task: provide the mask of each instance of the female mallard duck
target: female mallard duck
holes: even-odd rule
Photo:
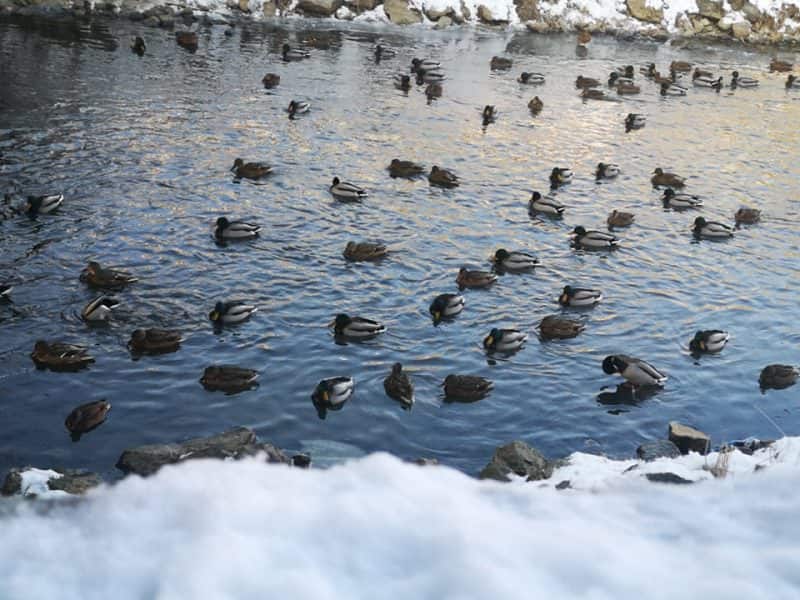
[[[305,50],[295,48],[291,48],[288,43],[284,43],[282,47],[282,56],[283,60],[287,62],[292,61],[300,61],[306,59],[310,57],[310,53]]]
[[[766,366],[762,371],[759,378],[759,383],[762,390],[769,389],[784,389],[794,385],[800,373],[794,366],[778,364]]]
[[[646,123],[646,119],[645,115],[640,114],[636,113],[630,113],[626,116],[625,123],[626,132],[643,128]]]
[[[590,88],[596,88],[601,86],[599,80],[591,78],[587,78],[579,75],[575,82],[575,88],[580,89],[586,90]]]
[[[425,92],[426,97],[429,101],[436,98],[440,98],[443,92],[443,88],[441,84],[437,83],[432,83],[426,87]]]
[[[205,369],[200,381],[204,388],[210,391],[223,391],[227,393],[234,393],[248,390],[258,385],[256,381],[258,377],[258,373],[253,370],[234,366],[220,365],[212,365]]]
[[[788,72],[793,70],[793,64],[787,61],[783,61],[773,58],[770,63],[769,68],[770,72]]]
[[[448,319],[454,317],[463,311],[465,303],[464,297],[458,294],[446,293],[437,296],[430,305],[429,311],[432,316],[435,325],[439,323],[444,319]]]
[[[333,327],[335,336],[353,339],[369,339],[385,332],[386,328],[383,324],[370,319],[359,317],[351,317],[346,314],[340,313],[335,316],[334,320],[329,323],[327,327]]]
[[[145,42],[142,37],[136,36],[133,41],[131,45],[131,50],[139,56],[143,56],[146,50]]]
[[[703,201],[697,196],[684,193],[677,193],[670,187],[666,188],[662,197],[662,201],[665,208],[670,208],[676,210],[693,209],[703,207]]]
[[[529,111],[535,116],[539,114],[543,109],[543,103],[541,99],[537,96],[529,101],[528,106]]]
[[[603,371],[607,374],[612,374],[617,373],[634,385],[639,386],[661,386],[667,381],[667,376],[645,361],[640,359],[622,355],[610,355],[604,359],[602,365]]]
[[[545,83],[545,79],[544,75],[540,73],[526,72],[522,72],[519,77],[517,81],[522,84],[531,85],[539,85]]]
[[[290,119],[294,118],[296,115],[307,114],[310,110],[310,103],[305,101],[291,100],[288,106],[287,111]]]
[[[630,226],[635,221],[635,215],[629,212],[619,211],[615,209],[609,215],[607,219],[607,224],[609,228],[622,227]]]
[[[491,381],[479,376],[450,374],[445,379],[442,385],[444,389],[444,394],[446,399],[452,401],[461,401],[472,402],[477,401],[487,396],[492,390],[494,385]]]
[[[399,74],[394,76],[394,84],[397,89],[407,92],[411,89],[411,78],[407,75],[401,75]]]
[[[192,52],[196,51],[198,47],[198,36],[196,32],[192,31],[177,31],[175,34],[176,41],[178,45]]]
[[[633,85],[633,80],[634,79],[622,76],[619,72],[614,71],[610,73],[608,81],[608,86],[613,88],[622,85]]]
[[[311,396],[313,404],[317,410],[320,419],[324,419],[328,410],[340,410],[354,392],[354,378],[343,376],[321,380],[315,388]]]
[[[683,61],[672,61],[670,65],[670,70],[674,70],[674,71],[683,73],[684,72],[691,72],[693,64]]]
[[[507,70],[511,68],[513,63],[511,59],[503,57],[493,56],[490,62],[490,66],[491,70]]]
[[[391,162],[388,168],[390,176],[393,178],[406,178],[411,179],[422,175],[425,170],[423,166],[411,161],[401,160],[394,158]]]
[[[430,185],[446,188],[454,188],[460,185],[459,179],[455,174],[448,170],[439,168],[438,166],[433,166],[428,176],[428,178]]]
[[[384,46],[378,43],[375,47],[374,53],[375,61],[379,62],[384,59],[388,59],[392,58],[396,56],[396,51],[390,48]]]
[[[64,198],[63,194],[52,194],[54,195],[28,196],[26,203],[23,207],[23,211],[28,215],[32,217],[41,214],[48,214],[59,208],[63,202]]]
[[[368,242],[359,242],[349,241],[346,246],[343,255],[347,260],[357,262],[378,260],[384,257],[388,252],[387,248],[384,244]]]
[[[742,207],[738,209],[735,215],[735,222],[737,226],[743,224],[756,224],[760,219],[761,211],[758,209]]]
[[[33,351],[30,356],[37,367],[41,369],[47,368],[54,371],[75,371],[86,367],[95,361],[93,357],[89,355],[88,350],[84,347],[76,345],[57,342],[50,343],[40,340],[35,343]]]
[[[137,329],[132,334],[128,346],[129,350],[134,354],[147,354],[154,355],[174,352],[178,350],[183,339],[179,331],[151,328],[149,329]]]
[[[111,408],[111,404],[104,400],[98,400],[81,405],[72,410],[65,420],[65,425],[68,431],[73,435],[73,439],[77,439],[81,435],[94,429],[104,422],[108,413]]]
[[[587,231],[583,226],[576,226],[573,231],[573,243],[578,247],[589,249],[612,249],[618,246],[619,240],[613,235],[605,232],[593,230]]]
[[[280,84],[280,75],[273,73],[266,73],[262,79],[262,83],[265,89],[272,89],[276,87]]]
[[[552,189],[554,189],[562,185],[565,185],[571,183],[573,176],[572,171],[568,168],[564,168],[554,167],[549,177]]]
[[[400,402],[405,409],[409,409],[414,403],[414,386],[407,374],[403,372],[401,363],[395,363],[392,368],[391,373],[385,378],[383,383],[386,394],[391,398]]]
[[[673,83],[661,82],[660,95],[663,96],[685,96],[687,93],[687,89],[683,87]]]
[[[800,81],[795,75],[789,74],[785,86],[788,89],[800,89]]]
[[[109,296],[101,295],[88,303],[84,308],[81,313],[83,320],[89,322],[103,322],[108,320],[113,309],[119,306],[120,302],[114,298]]]
[[[519,251],[512,251],[510,252],[502,248],[496,251],[493,261],[497,268],[504,271],[517,272],[531,270],[538,264],[539,260],[527,253]]]
[[[232,167],[230,170],[235,174],[236,178],[245,178],[255,180],[270,175],[272,171],[272,166],[266,163],[260,162],[249,162],[245,163],[242,158],[236,158]]]
[[[538,191],[534,191],[528,205],[530,213],[540,213],[558,217],[562,216],[565,209],[564,205],[561,204],[551,196],[542,196]]]
[[[693,229],[694,236],[697,238],[716,239],[725,239],[733,236],[733,230],[731,227],[719,222],[709,221],[702,217],[697,217],[694,222]]]
[[[635,95],[640,93],[640,87],[636,85],[620,83],[616,87],[618,95]]]
[[[242,240],[251,239],[257,237],[260,231],[261,227],[258,225],[241,221],[230,221],[225,217],[218,217],[214,231],[214,237],[218,240]]]
[[[354,184],[340,181],[338,177],[333,177],[332,184],[329,188],[330,193],[337,199],[345,201],[351,201],[360,200],[367,197],[367,192],[362,188]]]
[[[487,271],[473,270],[469,270],[462,266],[457,274],[456,281],[460,289],[471,288],[481,288],[488,287],[497,281],[497,275]]]
[[[721,351],[728,342],[730,337],[727,332],[719,330],[704,330],[696,332],[692,340],[690,340],[689,347],[692,352],[699,353],[717,353]]]
[[[693,76],[692,84],[696,87],[707,88],[713,89],[717,91],[721,90],[723,86],[723,78],[720,76],[719,78],[715,79],[699,76]]]
[[[411,72],[417,73],[438,70],[441,66],[440,62],[429,59],[423,59],[414,58],[412,61]]]
[[[495,122],[498,113],[494,105],[486,105],[482,112],[482,119],[484,126],[489,124]]]
[[[651,180],[652,185],[655,187],[663,186],[673,188],[682,188],[685,184],[685,179],[671,172],[665,172],[660,168],[656,168],[653,173]]]
[[[209,319],[216,325],[226,325],[237,324],[246,321],[258,310],[255,306],[247,304],[241,301],[228,301],[226,302],[218,301],[214,308],[209,314]]]
[[[543,318],[539,325],[539,329],[541,337],[546,340],[557,339],[568,339],[576,337],[584,330],[585,326],[580,322],[551,315]]]
[[[513,353],[521,349],[527,339],[527,334],[515,329],[505,329],[493,328],[483,341],[483,345],[487,352]]]
[[[609,179],[616,178],[620,174],[621,170],[617,164],[600,162],[598,163],[595,175],[597,180],[604,179]]]
[[[580,95],[582,99],[603,100],[608,100],[609,96],[604,92],[600,90],[594,89],[584,89]]]
[[[739,87],[746,88],[751,88],[759,86],[759,81],[756,79],[748,77],[741,77],[738,71],[732,71],[731,85],[730,83],[731,88],[735,88]]]
[[[431,84],[441,84],[445,79],[445,75],[443,71],[437,70],[418,72],[416,76],[416,85]]]
[[[119,290],[130,284],[137,282],[139,279],[124,271],[101,267],[99,263],[95,261],[90,261],[87,266],[81,273],[79,279],[94,288],[113,290]]]
[[[713,79],[713,75],[712,71],[701,69],[697,66],[692,73],[692,80],[699,79]]]
[[[602,300],[603,296],[600,290],[581,288],[575,288],[571,286],[565,286],[558,300],[561,305],[567,307],[579,307],[594,306]]]

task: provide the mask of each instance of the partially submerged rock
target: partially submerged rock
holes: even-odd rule
[[[671,440],[653,440],[655,441],[644,442],[637,448],[636,452],[638,458],[647,462],[655,460],[659,458],[674,458],[681,455],[680,449]]]
[[[423,18],[420,12],[410,7],[407,0],[386,0],[384,3],[384,11],[391,22],[398,25],[404,25],[408,24],[421,23]]]
[[[26,467],[24,468],[12,468],[7,475],[0,492],[4,496],[21,495],[27,497],[46,497],[64,495],[80,495],[102,483],[102,479],[98,474],[80,470],[68,469],[55,469],[49,470]]]
[[[553,471],[553,465],[536,449],[521,441],[514,441],[496,449],[490,462],[479,474],[479,479],[492,479],[500,481],[511,481],[510,473],[512,473],[520,477],[524,477],[529,481],[535,481],[549,478]]]
[[[697,452],[701,454],[706,454],[710,451],[711,443],[710,437],[706,434],[696,429],[673,421],[669,425],[668,436],[670,441],[676,445],[682,454],[687,454],[690,452]]]
[[[674,484],[692,484],[694,481],[686,479],[670,472],[666,472],[662,473],[648,473],[644,475],[648,480],[652,482]]]

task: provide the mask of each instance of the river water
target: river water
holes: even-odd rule
[[[16,217],[0,224],[0,281],[14,283],[13,304],[0,304],[0,469],[20,465],[83,467],[113,478],[118,454],[131,445],[181,440],[244,425],[286,450],[310,452],[319,466],[383,449],[404,458],[427,457],[475,474],[499,444],[522,438],[553,458],[579,450],[629,457],[642,440],[664,437],[669,420],[680,420],[706,431],[717,442],[749,436],[771,437],[800,431],[796,389],[760,394],[757,373],[769,362],[797,362],[798,173],[800,94],[786,93],[783,76],[766,72],[770,54],[698,44],[690,49],[596,38],[585,57],[577,58],[573,38],[455,28],[451,31],[343,26],[326,21],[239,25],[229,38],[220,27],[201,29],[199,49],[193,55],[176,46],[172,33],[122,21],[50,24],[36,21],[0,21],[0,182],[4,192],[64,193],[61,211],[34,219]],[[661,66],[677,59],[762,79],[758,90],[691,91],[687,97],[663,99],[642,79],[643,94],[618,102],[581,102],[573,85],[577,74],[604,78],[616,66],[654,62]],[[454,291],[459,266],[489,267],[488,257],[499,247],[529,250],[542,262],[534,274],[502,276],[491,290],[466,290],[466,310],[454,321],[434,327],[426,310],[435,294]],[[78,316],[93,295],[77,278],[89,259],[131,270],[141,280],[119,294],[121,305],[107,328],[88,328]],[[592,310],[568,312],[586,324],[585,333],[569,341],[540,342],[534,328],[543,316],[561,312],[556,300],[564,284],[601,288],[606,300]],[[630,401],[613,394],[617,379],[601,372],[601,359],[615,351],[643,357],[670,375],[665,389]],[[88,345],[97,362],[82,373],[38,372],[28,356],[36,339],[57,339]],[[636,212],[636,224],[618,232],[622,247],[613,253],[574,251],[567,236],[575,225],[602,229],[611,208]],[[689,227],[697,214],[729,222],[742,204],[763,208],[763,220],[724,243],[694,242]],[[415,56],[441,60],[447,75],[442,98],[428,104],[420,86],[405,94],[391,84]],[[705,198],[701,213],[666,212],[648,178],[657,166],[688,177],[687,190]],[[252,367],[260,372],[260,388],[234,395],[205,391],[198,382],[205,366],[217,363]],[[125,346],[132,330],[141,327],[179,328],[187,338],[178,353],[133,360]],[[576,180],[557,194],[568,208],[562,221],[529,217],[526,204],[532,190],[546,191],[553,166],[570,166]],[[431,188],[426,181],[388,178],[386,167],[393,157],[453,169],[464,181],[455,191]],[[309,398],[317,380],[335,375],[355,376],[357,392],[344,408],[320,420]],[[367,343],[336,344],[326,325],[340,311],[385,322],[388,333]],[[494,380],[494,393],[476,404],[445,403],[439,385],[448,373],[474,373]],[[114,405],[104,425],[72,443],[63,422],[73,406],[104,397]],[[219,247],[210,236],[211,222],[221,215],[252,220],[265,228],[257,241]],[[248,323],[216,333],[206,317],[217,299],[251,300],[260,310]],[[521,327],[532,336],[523,350],[510,357],[486,357],[480,341],[493,326]],[[385,396],[381,382],[395,360],[403,363],[416,383],[417,403],[409,412]],[[395,251],[379,264],[347,263],[340,253],[350,239],[384,240]],[[733,339],[720,355],[694,359],[687,343],[697,328],[726,328]],[[233,181],[229,170],[235,157],[271,162],[276,173],[258,184]],[[338,203],[327,191],[333,176],[360,184],[370,192],[363,203]],[[623,174],[613,182],[597,184],[592,174],[598,161],[617,162]],[[278,50],[286,42],[311,49],[310,61],[282,63]],[[543,72],[548,83],[535,89],[515,82],[520,70]],[[311,101],[311,113],[291,121],[284,110],[292,98]],[[622,122],[629,111],[647,114],[647,127],[626,134]],[[397,58],[375,64],[372,51],[377,40],[398,50]],[[489,60],[499,53],[514,58],[511,72],[490,73]],[[498,121],[483,129],[479,112],[486,103],[498,106]],[[131,35],[144,34],[148,52],[140,58],[127,49]],[[259,82],[267,70],[281,74],[281,85],[268,93]],[[535,93],[546,107],[533,119],[525,106]]]

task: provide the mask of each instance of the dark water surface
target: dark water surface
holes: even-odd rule
[[[797,389],[760,394],[757,375],[768,362],[798,362],[798,173],[800,103],[783,86],[785,77],[764,72],[770,56],[736,49],[698,47],[690,51],[642,43],[595,40],[586,59],[576,59],[573,38],[465,30],[436,33],[415,29],[346,29],[328,22],[293,22],[284,27],[245,25],[226,38],[221,28],[201,29],[198,53],[182,51],[168,31],[146,29],[147,54],[141,59],[127,49],[136,24],[109,21],[48,27],[9,21],[0,23],[0,183],[4,191],[65,193],[62,210],[35,220],[19,217],[0,224],[0,279],[15,284],[14,303],[0,306],[0,464],[86,467],[113,477],[115,461],[125,447],[211,434],[238,424],[253,427],[261,438],[293,451],[310,451],[319,464],[383,449],[404,457],[430,456],[474,474],[497,445],[521,437],[554,457],[581,449],[628,457],[643,439],[664,436],[668,420],[679,419],[707,431],[715,440],[779,434],[756,406],[788,433],[798,435]],[[618,64],[693,60],[728,75],[733,68],[763,81],[757,90],[691,91],[687,98],[662,100],[648,81],[641,96],[619,102],[584,103],[572,85],[577,74],[604,78]],[[531,250],[543,264],[533,275],[504,275],[491,290],[465,291],[467,309],[453,322],[433,328],[426,308],[436,294],[455,291],[455,275],[462,264],[488,268],[488,258],[497,247]],[[600,361],[614,351],[643,357],[670,374],[666,388],[635,403],[607,405],[597,399],[619,382],[601,372]],[[77,315],[93,295],[77,278],[89,259],[132,270],[141,280],[118,295],[122,302],[108,328],[88,328]],[[565,283],[602,288],[606,300],[592,311],[570,311],[588,326],[579,338],[561,342],[540,343],[533,328],[544,315],[558,313],[557,294]],[[88,345],[97,362],[74,375],[35,370],[29,356],[35,339],[59,339]],[[567,235],[576,224],[602,229],[611,208],[635,211],[636,225],[619,233],[622,248],[612,254],[575,252]],[[390,81],[415,55],[440,59],[448,75],[443,98],[427,106],[421,87],[403,95]],[[723,243],[694,242],[688,229],[697,214],[729,222],[740,205],[761,206],[764,220]],[[665,212],[648,178],[656,166],[688,176],[688,191],[704,196],[702,213]],[[549,170],[556,165],[573,167],[577,180],[557,195],[568,208],[563,222],[528,217],[529,191],[546,189]],[[125,346],[132,330],[144,326],[179,328],[188,338],[176,354],[132,360]],[[236,364],[260,371],[260,388],[236,395],[207,392],[197,383],[205,365]],[[453,192],[431,188],[426,181],[391,180],[385,168],[394,157],[450,168],[464,179]],[[389,332],[374,341],[338,346],[325,326],[338,311],[385,321]],[[445,404],[439,383],[450,372],[480,374],[495,380],[495,392],[476,404]],[[319,378],[354,375],[357,393],[343,409],[318,420],[309,395]],[[64,428],[64,418],[75,405],[103,397],[114,405],[106,423],[74,444]],[[210,236],[211,222],[222,214],[262,223],[263,235],[256,242],[217,247]],[[488,361],[479,343],[493,326],[516,326],[532,334],[526,348],[511,357]],[[253,320],[216,335],[206,317],[216,299],[248,299],[260,308]],[[417,384],[417,404],[408,412],[384,395],[382,381],[395,360],[404,363]],[[348,264],[340,254],[350,239],[382,239],[397,251],[380,264]],[[692,359],[686,346],[696,328],[729,329],[733,340],[720,356]],[[233,183],[229,169],[235,157],[272,162],[277,173],[260,184]],[[365,186],[371,195],[361,205],[336,202],[326,190],[335,175]],[[301,64],[282,64],[277,51],[285,41],[310,47],[313,58]],[[592,174],[600,160],[620,163],[624,173],[616,181],[597,185]],[[284,110],[292,97],[312,102],[311,114],[290,122]],[[371,56],[376,39],[399,50],[398,58],[376,65]],[[522,69],[546,73],[544,87],[522,87],[514,80]],[[621,122],[630,111],[647,114],[646,128],[626,135]],[[489,59],[505,52],[516,61],[510,73],[490,74]],[[487,103],[498,105],[499,121],[482,131],[479,110]],[[259,83],[266,71],[279,72],[282,84],[270,94]],[[543,114],[532,119],[525,105],[535,93],[545,102]]]

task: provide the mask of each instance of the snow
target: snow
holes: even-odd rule
[[[57,479],[62,477],[61,473],[51,470],[46,470],[33,468],[29,468],[21,472],[21,476],[20,495],[27,497],[35,496],[39,498],[55,498],[68,496],[67,493],[61,490],[50,490],[47,484],[51,479]]]

